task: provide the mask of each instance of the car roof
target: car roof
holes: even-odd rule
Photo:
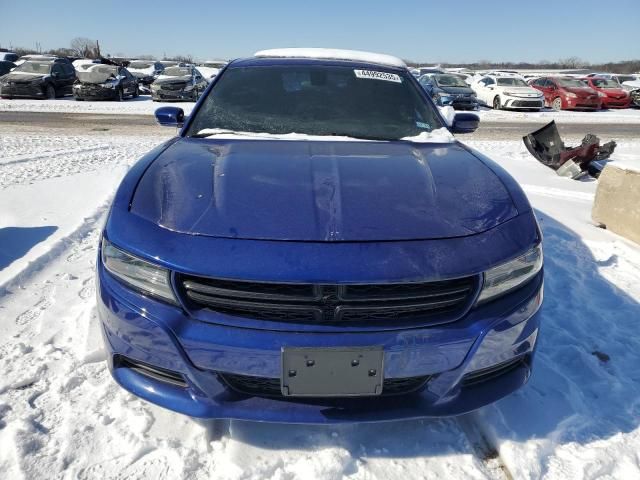
[[[404,61],[394,56],[389,55],[363,51],[336,49],[314,48],[282,48],[278,49],[262,50],[255,53],[253,57],[260,58],[300,58],[318,60],[335,60],[348,61],[365,64],[372,64],[391,67],[402,68],[408,68]]]

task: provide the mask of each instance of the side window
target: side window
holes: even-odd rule
[[[64,75],[64,72],[60,64],[54,64],[51,71],[52,74],[57,74],[60,76]]]
[[[487,86],[494,85],[495,83],[494,79],[489,77],[489,78],[486,79],[485,84]]]

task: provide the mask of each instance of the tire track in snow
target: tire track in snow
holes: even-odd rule
[[[499,480],[515,480],[505,463],[500,456],[498,447],[486,430],[478,416],[477,412],[470,413],[456,418],[461,429],[465,434],[474,451],[475,455],[481,460],[489,476],[494,479]]]

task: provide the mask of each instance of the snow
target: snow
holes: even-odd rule
[[[186,115],[190,114],[196,102],[153,102],[150,96],[142,95],[136,98],[128,99],[122,102],[104,101],[83,101],[79,102],[70,97],[46,101],[26,99],[0,99],[0,111],[39,112],[80,113],[130,115],[153,115],[156,109],[163,106],[175,106],[183,109]]]
[[[408,68],[404,61],[396,57],[390,55],[363,51],[319,48],[281,48],[279,49],[274,49],[258,51],[253,55],[256,57],[281,58],[305,58],[322,59],[345,60],[375,64],[403,68]]]
[[[443,127],[429,132],[425,131],[415,136],[409,137],[403,137],[402,140],[409,141],[417,143],[450,143],[454,141],[454,137],[447,128]]]
[[[168,137],[158,136],[73,135],[44,131],[0,136],[0,255],[13,255],[11,263],[0,264],[0,331],[0,471],[5,479],[118,479],[389,479],[393,478],[538,479],[640,478],[640,262],[640,247],[591,224],[590,211],[598,181],[573,181],[559,176],[533,159],[520,141],[477,141],[467,135],[464,142],[496,160],[522,184],[535,209],[544,233],[546,288],[538,352],[530,384],[509,397],[465,417],[354,425],[326,426],[277,425],[231,421],[231,432],[218,439],[211,423],[195,421],[141,401],[116,385],[108,373],[95,306],[94,264],[98,239],[109,200],[125,170],[145,151]],[[640,163],[640,134],[638,140],[621,140],[612,158],[614,162]]]
[[[300,133],[274,134],[263,132],[257,132],[237,131],[214,128],[208,128],[197,131],[197,135],[208,135],[212,138],[219,139],[232,139],[277,140],[287,140],[294,141],[298,140],[323,141],[376,141],[374,140],[362,139],[348,136],[318,135],[311,135]]]

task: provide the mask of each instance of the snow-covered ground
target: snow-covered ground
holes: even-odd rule
[[[85,101],[79,102],[70,97],[53,100],[7,99],[0,99],[0,111],[16,111],[76,113],[109,114],[133,114],[152,115],[157,108],[169,105],[183,108],[186,114],[190,113],[195,103],[191,102],[169,103],[152,101],[150,96],[143,95],[135,99],[128,99],[122,102],[104,101]],[[503,110],[497,111],[482,106],[476,113],[480,116],[481,120],[500,122],[529,122],[538,123],[547,122],[554,119],[558,122],[585,123],[625,123],[640,124],[640,109],[604,110],[594,112],[584,111],[563,111],[557,112],[549,109],[539,112],[507,111]]]
[[[546,288],[539,348],[532,379],[520,392],[465,417],[379,424],[322,427],[231,422],[231,434],[215,440],[211,425],[197,422],[141,401],[115,385],[106,368],[95,308],[93,273],[97,241],[109,199],[126,169],[144,152],[167,137],[74,136],[18,133],[0,137],[0,332],[0,479],[205,479],[377,479],[452,478],[547,479],[640,478],[640,248],[589,222],[596,181],[579,182],[561,178],[534,160],[519,141],[485,142],[473,140],[466,142],[497,160],[520,181],[537,211],[545,236]],[[640,134],[637,141],[621,141],[613,157],[630,162],[640,160]],[[62,100],[37,105],[93,105]],[[121,104],[158,106],[144,101]],[[22,101],[2,101],[14,105],[31,105]]]

